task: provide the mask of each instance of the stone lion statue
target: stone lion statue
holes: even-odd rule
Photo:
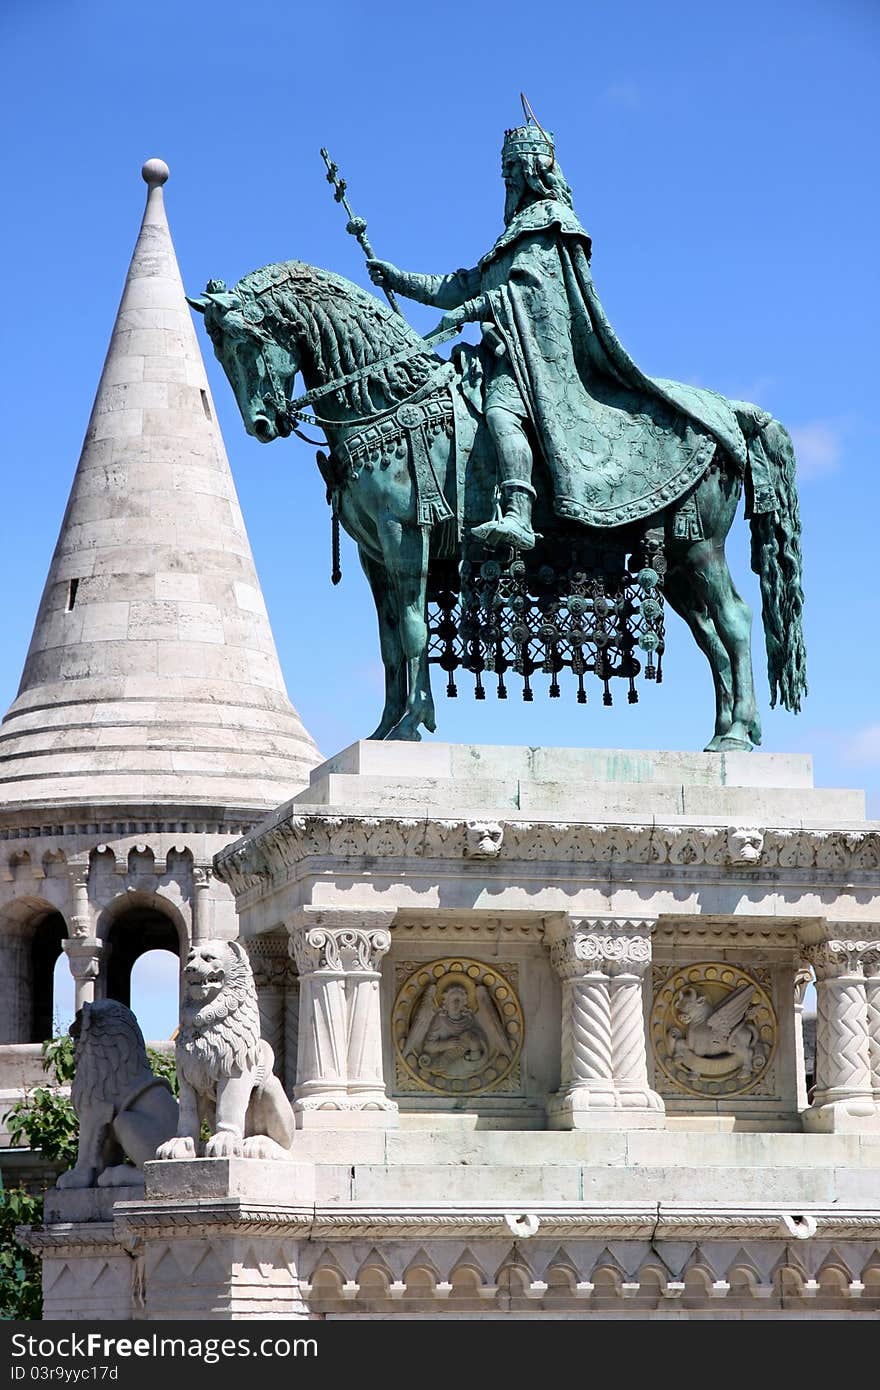
[[[178,1106],[167,1081],[154,1075],[148,1062],[144,1040],[135,1015],[125,1005],[110,999],[83,1004],[68,1032],[75,1040],[75,1068],[71,1099],[81,1125],[76,1166],[58,1177],[58,1188],[128,1185],[137,1180],[133,1167],[124,1163],[126,1155],[138,1169],[155,1156],[157,1147],[177,1131]]]
[[[192,947],[185,966],[181,1023],[176,1042],[176,1060],[180,1091],[180,1112],[177,1136],[160,1145],[158,1159],[195,1158],[198,1149],[201,1124],[206,1121],[212,1133],[204,1148],[204,1157],[287,1158],[293,1138],[295,1121],[290,1103],[273,1071],[274,1056],[269,1043],[261,1039],[257,992],[247,954],[238,943],[212,939]]]

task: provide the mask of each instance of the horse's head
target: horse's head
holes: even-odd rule
[[[290,424],[284,407],[300,365],[296,345],[277,341],[260,300],[255,294],[239,287],[228,290],[222,281],[211,280],[203,297],[187,299],[191,306],[204,315],[206,328],[211,338],[216,356],[228,377],[248,433],[264,443],[290,434]]]

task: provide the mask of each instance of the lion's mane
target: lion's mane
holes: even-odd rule
[[[261,1056],[258,997],[249,961],[243,949],[235,942],[216,941],[208,943],[223,959],[224,984],[213,1000],[203,1004],[188,998],[185,988],[177,1047],[178,1074],[200,1094],[211,1094],[218,1078],[227,1078],[239,1072],[258,1070]]]
[[[83,1113],[86,1106],[96,1101],[109,1102],[116,1106],[141,1083],[145,1084],[154,1077],[147,1057],[143,1035],[134,1014],[125,1005],[113,1000],[100,1000],[84,1004],[70,1031],[75,1040],[75,1071],[70,1097],[78,1114]]]

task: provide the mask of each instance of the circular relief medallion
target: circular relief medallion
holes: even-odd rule
[[[398,408],[397,418],[401,426],[408,429],[416,428],[422,422],[424,413],[421,408],[417,405],[405,403]]]
[[[458,957],[431,961],[417,967],[401,986],[392,1012],[392,1036],[396,1057],[405,1074],[421,1088],[446,1095],[470,1095],[493,1089],[512,1071],[520,1057],[524,1031],[522,1011],[514,987],[497,969],[470,958]]]
[[[766,1073],[776,1047],[777,1020],[768,991],[756,980],[738,967],[722,962],[689,964],[674,971],[657,990],[651,1015],[651,1038],[655,1059],[667,1078],[679,1089],[700,1096],[736,1096],[752,1091]]]

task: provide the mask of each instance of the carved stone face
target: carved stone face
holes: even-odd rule
[[[449,986],[444,993],[442,1007],[447,1016],[452,1019],[459,1019],[469,1012],[468,997],[467,991],[463,988],[458,986]]]
[[[189,953],[184,971],[184,978],[187,996],[193,1000],[202,1001],[213,999],[223,988],[226,980],[225,954],[216,943],[209,942],[199,946],[193,947]]]

